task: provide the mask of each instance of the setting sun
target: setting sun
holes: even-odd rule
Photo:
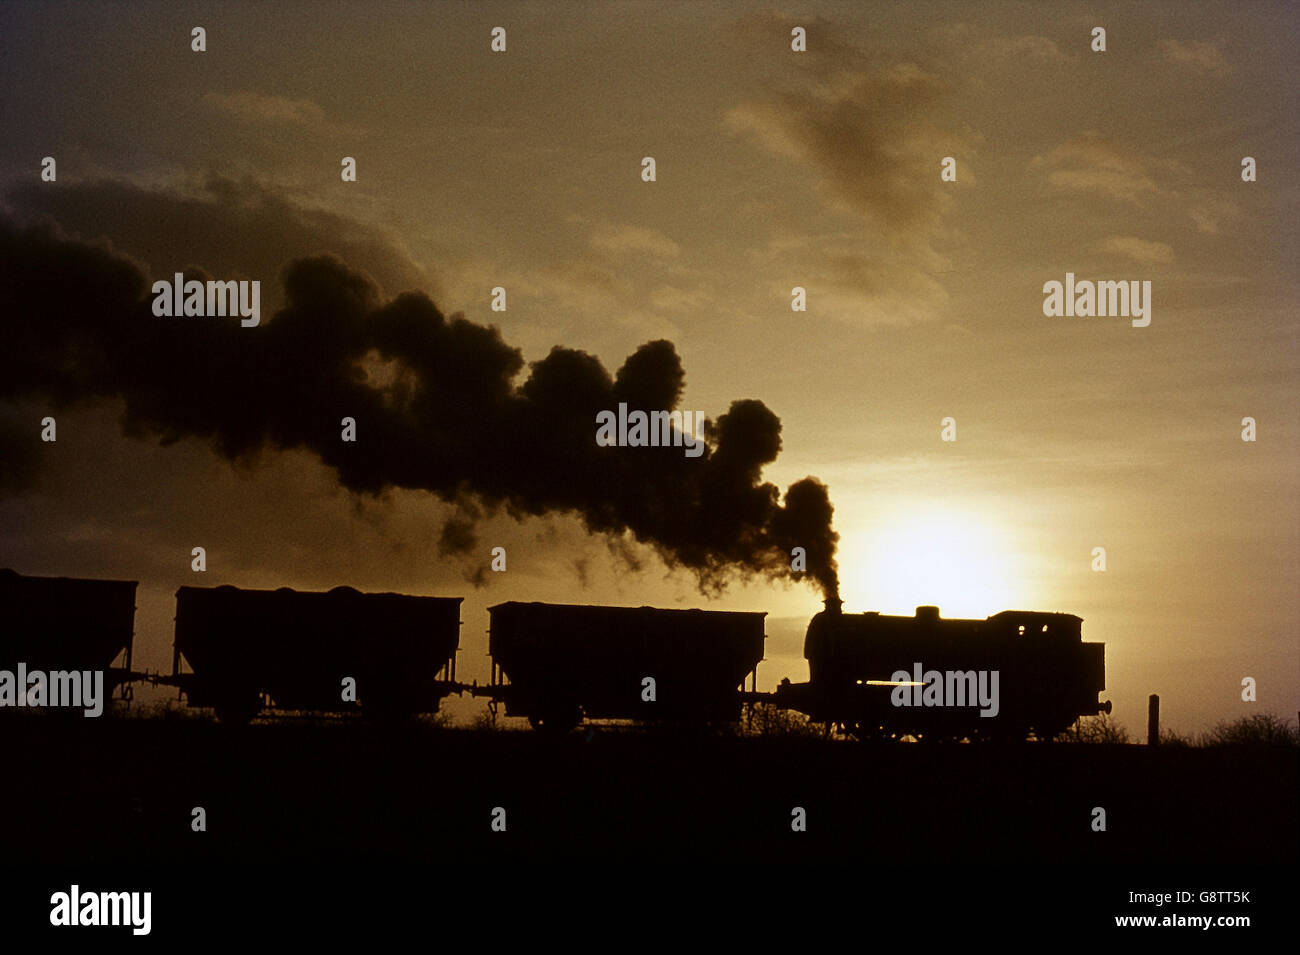
[[[984,617],[1002,610],[1037,607],[1036,596],[1028,585],[1023,548],[1010,528],[976,511],[917,503],[900,507],[843,535],[840,564],[844,575],[844,594],[849,610],[909,614],[919,605],[938,605],[944,617]]]

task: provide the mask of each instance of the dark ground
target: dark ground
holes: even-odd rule
[[[603,729],[551,739],[536,733],[445,729],[426,724],[390,727],[353,723],[259,723],[236,730],[201,720],[25,720],[0,723],[6,777],[0,802],[10,845],[43,861],[189,863],[210,860],[281,862],[320,856],[425,861],[446,854],[488,862],[540,858],[772,861],[1112,862],[1175,863],[1240,862],[1246,846],[1254,861],[1293,862],[1297,845],[1297,755],[1294,749],[1200,749],[1078,744],[867,745],[841,740],[712,737]],[[494,806],[506,809],[507,832],[492,832],[489,821]],[[191,832],[191,809],[207,810],[207,833]],[[807,832],[791,832],[791,809],[807,811]],[[1092,831],[1092,809],[1105,808],[1106,832]]]
[[[689,918],[716,919],[727,938],[763,940],[766,925],[805,926],[812,911],[872,934],[881,926],[913,926],[904,934],[979,924],[993,936],[1050,922],[1054,932],[1117,931],[1112,917],[1128,912],[1169,913],[1127,904],[1129,891],[1251,889],[1256,925],[1289,918],[1298,826],[1297,750],[1049,744],[862,744],[838,740],[693,736],[600,729],[552,739],[535,733],[316,722],[261,723],[236,730],[200,719],[24,720],[0,720],[0,926],[82,934],[103,929],[48,929],[49,895],[75,883],[108,891],[139,887],[154,891],[156,937],[189,941],[214,932],[247,939],[249,919],[265,921],[277,936],[361,931],[371,941],[377,926],[530,932],[560,912],[606,951],[639,925],[676,926],[706,898],[715,900]],[[791,809],[807,810],[807,832],[791,832]],[[207,832],[191,831],[191,809],[207,810]],[[492,808],[506,809],[507,832],[490,830]],[[1106,809],[1106,832],[1090,829],[1095,806]],[[1229,911],[1194,905],[1192,913]]]

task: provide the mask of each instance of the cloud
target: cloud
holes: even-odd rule
[[[1203,196],[1187,208],[1188,214],[1196,225],[1198,232],[1206,234],[1217,234],[1221,221],[1234,219],[1241,213],[1238,205],[1232,200]]]
[[[948,297],[934,276],[946,260],[934,247],[946,234],[943,218],[957,191],[974,182],[971,159],[976,136],[943,117],[948,85],[940,76],[941,60],[932,68],[910,61],[893,61],[889,53],[844,47],[833,56],[795,56],[798,72],[786,72],[772,87],[737,104],[724,114],[724,130],[792,163],[810,175],[820,200],[828,209],[858,221],[848,229],[811,235],[800,225],[774,226],[766,216],[767,242],[749,253],[756,265],[792,278],[781,289],[774,283],[772,293],[788,296],[794,283],[805,286],[823,317],[866,325],[909,323],[933,319]],[[819,22],[816,40],[809,27],[810,51],[828,42],[839,48],[844,31]],[[960,183],[942,183],[939,163],[944,156],[963,156]],[[802,21],[770,15],[758,22],[767,33]]]
[[[930,32],[931,41],[943,50],[945,61],[960,60],[967,66],[997,66],[1001,68],[1016,64],[1043,64],[1068,62],[1074,58],[1062,51],[1056,42],[1049,37],[1033,34],[1001,35],[992,32],[986,27],[965,23],[936,25]]]
[[[623,224],[625,225],[604,225],[596,227],[590,238],[590,244],[593,249],[617,256],[642,253],[663,258],[674,258],[680,255],[681,250],[679,245],[659,231],[645,227]]]
[[[1149,172],[1147,163],[1122,149],[1097,132],[1087,132],[1076,136],[1044,156],[1035,156],[1029,163],[1030,170],[1045,173],[1048,184],[1061,191],[1089,193],[1122,202],[1128,202],[1141,206],[1145,199],[1159,194],[1161,190]]]
[[[711,299],[709,294],[701,289],[687,290],[672,285],[664,285],[651,290],[649,301],[652,307],[662,311],[684,313],[701,312],[707,307]]]
[[[795,17],[772,10],[750,12],[738,18],[729,33],[754,49],[758,55],[776,54],[785,56],[791,52],[792,29],[797,26],[804,27],[807,39],[807,50],[793,60],[795,65],[804,69],[820,70],[832,64],[838,69],[850,69],[870,64],[866,51],[840,38],[850,33],[840,24],[820,16],[801,16]]]
[[[312,100],[301,98],[293,98],[250,91],[239,91],[230,93],[208,92],[203,98],[208,105],[242,122],[297,126],[323,132],[354,135],[362,131],[354,126],[336,123],[329,120],[320,106]]]
[[[862,327],[905,326],[936,320],[949,300],[948,292],[936,277],[947,265],[945,258],[923,249],[912,249],[905,255],[878,242],[873,235],[855,231],[795,235],[775,228],[764,244],[747,255],[755,274],[770,276],[765,291],[769,301],[789,303],[792,286],[799,285],[806,289],[809,319],[826,320]]]
[[[1151,221],[1174,222],[1189,218],[1200,234],[1217,234],[1223,223],[1240,217],[1239,203],[1223,195],[1221,183],[1204,179],[1195,167],[1176,155],[1142,156],[1094,131],[1079,134],[1044,155],[1034,156],[1027,165],[1030,172],[1039,175],[1049,188],[1057,192],[1088,198],[1097,197],[1141,208]],[[1138,241],[1113,236],[1105,241],[1131,243],[1110,247],[1110,251],[1149,261],[1173,261],[1172,248],[1156,242],[1139,248]]]
[[[1195,72],[1216,75],[1225,75],[1231,71],[1231,67],[1215,45],[1209,42],[1194,40],[1186,43],[1170,38],[1160,40],[1159,48],[1166,61]]]
[[[930,116],[945,87],[937,77],[912,64],[906,63],[865,72],[840,73],[739,104],[725,115],[725,128],[734,135],[748,136],[769,151],[804,164],[816,173],[825,196],[840,208],[864,216],[896,237],[926,233],[934,224],[946,200],[938,178],[938,159],[954,152],[960,143],[954,134],[937,129]]]
[[[1166,243],[1133,237],[1111,236],[1102,241],[1099,246],[1101,251],[1129,257],[1140,263],[1147,264],[1168,264],[1173,262],[1175,258],[1173,248]]]
[[[500,285],[508,290],[511,320],[501,316],[527,353],[548,350],[556,335],[573,334],[573,317],[603,331],[615,328],[643,337],[680,339],[683,320],[707,311],[714,298],[707,286],[709,276],[684,260],[682,247],[675,240],[652,228],[624,223],[596,222],[570,217],[576,229],[586,229],[585,242],[572,253],[552,253],[538,263],[523,266],[489,256],[460,259],[447,269],[450,302],[465,303],[467,311],[486,301],[485,290]],[[513,318],[522,316],[527,319],[514,325]]]
[[[629,270],[618,261],[622,256],[595,251],[589,254],[556,260],[522,271],[495,269],[517,302],[532,298],[537,307],[528,343],[537,345],[540,336],[562,334],[568,323],[557,320],[560,315],[579,316],[587,322],[604,327],[614,326],[639,336],[676,337],[682,332],[672,305],[688,302],[688,295],[679,296],[675,301],[655,296],[652,291],[666,273],[654,267],[658,259],[645,263],[638,270]]]
[[[1070,59],[1060,49],[1054,40],[1043,36],[1042,35],[991,36],[984,38],[975,44],[974,49],[981,57],[991,60],[1013,59],[1018,61],[1065,62]]]

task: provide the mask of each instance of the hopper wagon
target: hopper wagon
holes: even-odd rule
[[[462,598],[412,596],[390,593],[363,593],[346,586],[323,592],[301,592],[290,589],[250,590],[226,586],[203,588],[186,586],[177,591],[172,681],[181,688],[190,706],[213,707],[222,722],[245,723],[266,707],[302,711],[345,711],[359,708],[369,715],[394,716],[436,711],[442,698],[454,691]],[[349,678],[355,690],[355,700],[344,698]]]
[[[534,727],[565,730],[587,718],[693,722],[734,721],[740,716],[742,687],[764,656],[764,613],[666,609],[509,602],[490,607],[489,653],[492,659],[491,695],[506,704],[506,715],[527,716]]]
[[[0,571],[0,670],[15,672],[20,662],[30,671],[103,671],[105,694],[109,699],[118,691],[128,695],[131,673],[137,581],[29,576],[7,569]]]

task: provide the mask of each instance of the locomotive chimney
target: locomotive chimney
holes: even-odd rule
[[[828,597],[824,599],[824,612],[828,614],[840,614],[843,605],[843,601],[837,597]]]

